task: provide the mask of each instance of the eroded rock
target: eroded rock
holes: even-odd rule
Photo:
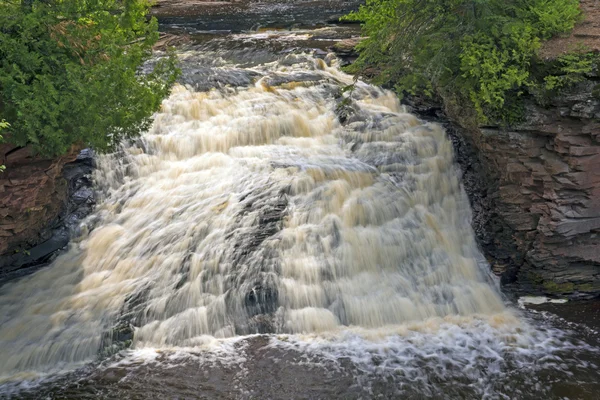
[[[88,149],[81,151],[74,147],[64,156],[54,159],[48,159],[37,156],[28,147],[16,148],[8,144],[2,144],[0,148],[0,153],[3,157],[6,171],[0,174],[0,283],[30,272],[51,261],[59,251],[67,245],[71,234],[75,234],[81,220],[90,213],[95,203],[90,174],[93,168],[93,153]]]
[[[458,155],[466,177],[465,185],[470,194],[475,216],[475,229],[494,271],[502,275],[504,282],[522,290],[589,298],[600,295],[600,120],[600,103],[593,98],[594,81],[587,80],[575,87],[568,93],[553,99],[546,109],[529,100],[526,110],[526,121],[508,131],[495,127],[458,129],[457,135],[463,146]],[[447,106],[448,117],[464,126],[470,126],[463,110]]]

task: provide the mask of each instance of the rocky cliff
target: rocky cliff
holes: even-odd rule
[[[465,114],[465,110],[446,101],[446,115],[460,126],[455,130],[458,158],[463,170],[465,185],[470,193],[474,211],[474,226],[481,244],[495,272],[502,275],[504,283],[528,292],[535,291],[579,297],[594,297],[600,295],[600,79],[596,76],[588,79],[552,100],[543,107],[530,98],[527,102],[525,122],[507,130],[496,127],[484,127],[473,125],[471,116]]]
[[[67,154],[54,160],[35,156],[28,147],[20,148],[3,143],[0,147],[0,164],[6,164],[6,171],[0,174],[0,281],[19,274],[28,267],[44,263],[57,250],[65,246],[68,241],[68,230],[90,211],[93,204],[93,194],[89,177],[92,167],[92,157],[89,151],[80,152],[75,147]]]

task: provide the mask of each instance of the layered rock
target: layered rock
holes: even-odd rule
[[[56,159],[47,159],[34,156],[30,148],[16,148],[8,144],[3,144],[0,148],[0,153],[7,168],[5,172],[0,175],[0,239],[0,255],[19,246],[26,246],[38,232],[56,216],[66,197],[66,181],[61,177],[63,167],[66,163],[75,159],[77,153],[73,151],[63,157]]]
[[[29,147],[19,148],[3,143],[0,147],[0,164],[6,164],[6,170],[0,174],[0,281],[10,278],[18,270],[44,263],[58,250],[67,244],[70,230],[92,209],[94,199],[89,176],[92,169],[92,154],[87,150],[80,153],[78,149],[74,148],[62,157],[50,159],[34,155]]]
[[[446,104],[447,115],[464,127],[459,132],[459,139],[465,143],[458,151],[466,177],[465,182],[472,199],[475,216],[475,229],[495,271],[502,275],[505,283],[517,282],[520,290],[534,290],[552,294],[565,294],[576,297],[593,297],[600,294],[600,102],[598,78],[592,77],[553,100],[544,108],[530,99],[526,107],[526,122],[508,130],[492,127],[481,127],[470,125],[462,109]]]

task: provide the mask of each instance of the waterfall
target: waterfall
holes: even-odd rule
[[[117,153],[99,156],[95,182],[103,200],[87,223],[91,230],[73,242],[68,250],[45,269],[0,288],[0,383],[25,378],[86,363],[118,341],[119,332],[127,331],[133,348],[193,347],[213,338],[225,338],[256,333],[334,335],[355,328],[374,333],[442,319],[483,320],[511,317],[487,271],[470,226],[470,207],[453,162],[453,147],[440,126],[408,114],[393,93],[358,81],[352,90],[347,90],[354,78],[341,72],[330,57],[326,61],[304,54],[288,56],[243,68],[191,51],[180,56],[215,64],[217,73],[206,78],[249,83],[245,85],[222,85],[208,90],[194,89],[194,85],[177,85],[156,116],[152,128],[138,140],[123,144]]]

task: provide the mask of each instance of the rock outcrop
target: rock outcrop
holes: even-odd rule
[[[590,78],[550,101],[544,108],[530,98],[526,106],[526,122],[507,130],[494,127],[472,126],[461,108],[446,104],[446,114],[461,126],[455,138],[459,160],[463,168],[465,185],[471,196],[475,216],[474,226],[480,242],[495,272],[501,275],[505,284],[516,283],[517,290],[534,291],[588,298],[600,295],[600,80],[597,76]]]
[[[342,66],[348,65],[356,61],[359,54],[356,48],[360,42],[364,40],[364,37],[351,37],[353,38],[344,39],[337,42],[330,48],[342,62]]]
[[[6,171],[0,174],[0,282],[22,274],[26,269],[46,263],[57,250],[61,249],[68,243],[69,231],[77,225],[80,219],[90,212],[94,202],[94,196],[91,186],[90,174],[92,170],[93,159],[90,150],[79,151],[76,147],[62,157],[49,159],[34,155],[29,147],[19,148],[6,144],[0,145],[1,164],[6,164]]]
[[[550,60],[578,49],[586,49],[586,51],[591,51],[600,52],[600,2],[597,0],[579,0],[581,10],[583,14],[582,18],[569,34],[557,36],[543,43],[538,55],[543,59]]]
[[[21,246],[26,246],[37,233],[56,216],[66,197],[66,182],[61,176],[63,166],[68,162],[74,160],[77,153],[73,151],[66,155],[57,159],[46,159],[33,156],[30,147],[15,148],[8,144],[3,144],[0,148],[0,153],[7,170],[0,175],[0,235],[0,255]]]

